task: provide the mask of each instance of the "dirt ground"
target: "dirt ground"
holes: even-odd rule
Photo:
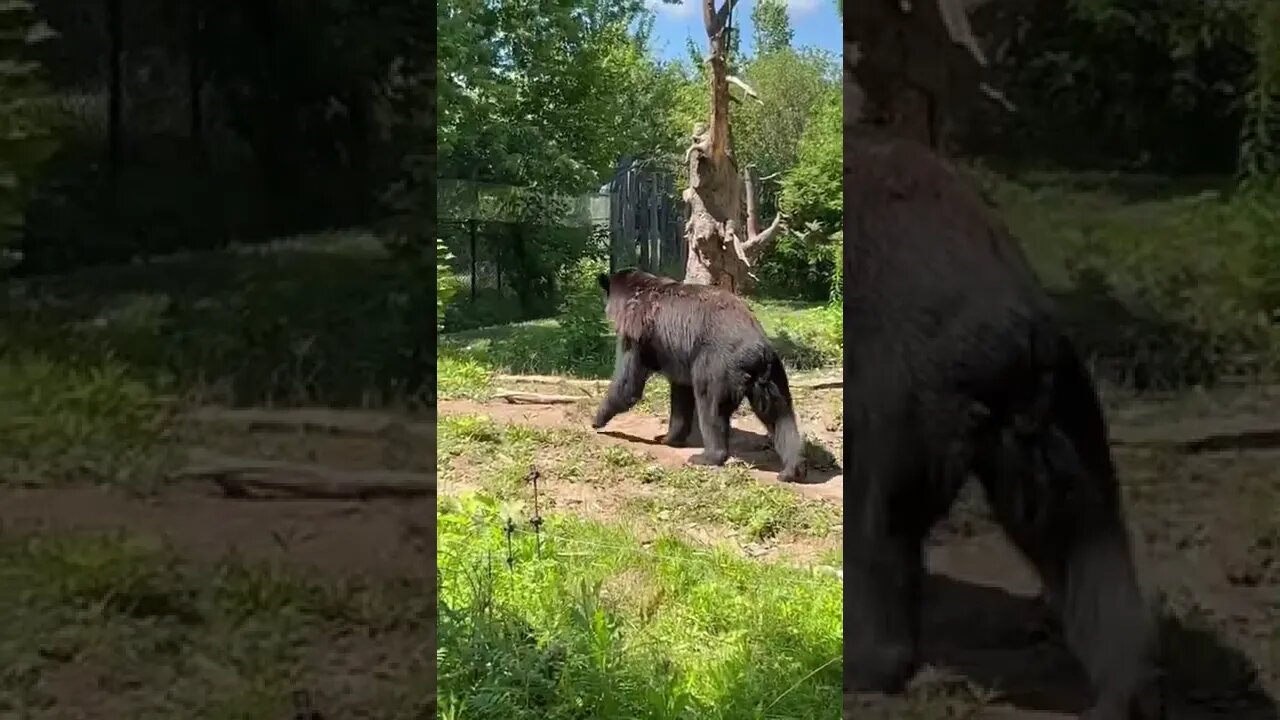
[[[1112,402],[1113,433],[1145,581],[1166,612],[1168,670],[1178,694],[1175,718],[1276,718],[1280,678],[1280,453],[1268,439],[1279,392],[1251,387],[1227,397]],[[934,535],[929,548],[930,580],[925,614],[927,667],[905,699],[846,697],[846,711],[861,717],[917,717],[1068,718],[1082,710],[1086,691],[1078,672],[1033,600],[1039,585],[989,521],[980,498],[968,496]],[[232,552],[242,557],[284,562],[338,578],[369,574],[396,577],[430,574],[435,550],[432,495],[409,500],[347,499],[230,499],[208,479],[178,482],[155,496],[136,497],[112,490],[77,486],[2,491],[0,525],[7,533],[124,529],[161,536],[193,560],[213,560]],[[279,459],[353,471],[384,470],[415,474],[434,483],[435,461],[432,422],[337,411],[208,411],[195,414],[179,433],[180,444],[237,457]],[[813,482],[789,487],[806,496],[838,506],[842,498],[837,391],[809,393],[802,425],[815,442]],[[439,403],[439,415],[484,414],[497,420],[549,427],[585,427],[592,399],[575,404],[537,405],[451,400]],[[624,445],[670,467],[682,464],[693,450],[668,448],[658,443],[666,420],[638,411],[619,417],[595,437],[602,443]],[[775,482],[776,463],[754,418],[735,420],[734,454],[751,464],[761,482]],[[566,511],[606,502],[580,487],[559,506]],[[58,717],[98,717],[89,702]]]
[[[1276,718],[1280,678],[1280,412],[1280,391],[1259,387],[1140,400],[1109,396],[1112,431],[1144,583],[1161,613],[1175,718]],[[991,521],[979,493],[969,489],[950,517],[937,528],[926,551],[931,574],[925,600],[925,667],[906,698],[846,697],[846,718],[912,717],[1071,718],[1084,710],[1088,686],[1036,601],[1040,583]],[[810,409],[802,418],[803,428],[818,447],[830,453],[831,465],[819,465],[807,484],[786,486],[801,494],[840,506],[843,493],[839,446],[838,391],[809,393],[799,404]],[[440,415],[485,415],[498,421],[552,428],[586,428],[595,401],[587,397],[577,404],[442,401]],[[666,418],[634,411],[617,418],[595,436],[602,443],[626,446],[668,466],[680,466],[695,450],[661,446]],[[732,454],[753,467],[752,474],[764,483],[776,483],[777,462],[756,419],[743,411],[735,420]],[[592,505],[576,487],[571,506]],[[788,558],[813,556],[792,548]]]
[[[325,411],[264,412],[265,423],[239,412],[207,408],[181,424],[174,439],[180,447],[234,458],[285,460],[328,471],[350,472],[350,479],[397,477],[431,488],[430,494],[411,499],[290,499],[229,497],[211,478],[172,481],[156,494],[127,493],[118,488],[74,484],[0,491],[0,529],[6,537],[128,533],[134,537],[158,540],[194,566],[216,572],[226,564],[277,568],[330,588],[362,587],[367,583],[415,583],[434,588],[434,435],[408,432],[407,428],[432,428],[430,421],[370,426],[366,415]],[[403,678],[434,674],[434,600],[431,596],[420,616],[427,628],[393,627],[370,634],[365,628],[317,638],[295,667],[277,666],[271,671],[296,673],[324,718],[388,718],[381,703],[410,687],[431,718],[434,714],[434,684],[419,686]],[[91,650],[68,662],[54,665],[40,680],[39,688],[55,702],[21,717],[55,720],[118,720],[135,717],[178,717],[156,708],[158,696],[177,691],[189,702],[198,702],[200,691],[174,687],[167,668],[148,666],[136,658],[122,664]],[[127,691],[114,686],[120,673],[143,673]],[[224,676],[197,674],[193,682],[214,682]],[[264,704],[292,704],[285,692]],[[251,695],[265,691],[240,685],[233,692]],[[275,676],[265,683],[286,681]]]

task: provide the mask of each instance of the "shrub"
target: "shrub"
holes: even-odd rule
[[[450,266],[450,262],[453,258],[442,239],[437,238],[436,243],[436,292],[437,296],[436,323],[438,331],[443,331],[446,309],[460,289],[460,285]]]
[[[605,316],[602,293],[597,281],[597,275],[607,272],[608,268],[603,261],[593,258],[581,258],[563,270],[561,276],[562,297],[558,322],[562,331],[564,359],[569,366],[589,366],[599,363],[601,358],[608,356],[609,346],[605,339],[609,330]]]

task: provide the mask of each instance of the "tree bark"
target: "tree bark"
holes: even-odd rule
[[[756,279],[750,270],[781,227],[784,218],[779,214],[768,227],[761,229],[757,213],[755,168],[747,168],[744,179],[733,155],[728,113],[730,100],[728,67],[731,29],[728,23],[735,0],[724,0],[718,9],[714,0],[703,0],[703,17],[709,40],[710,93],[711,105],[709,124],[695,125],[691,144],[686,153],[689,170],[689,186],[683,194],[691,212],[685,230],[688,248],[685,282],[716,286],[738,293],[749,291]]]
[[[944,127],[947,117],[982,91],[995,100],[1008,103],[983,82],[988,62],[969,24],[969,15],[990,0],[863,0],[846,8],[846,57],[852,53],[856,59],[846,64],[847,82],[854,81],[860,90],[860,115],[852,121],[880,127],[897,136],[912,139],[939,151],[945,144]]]

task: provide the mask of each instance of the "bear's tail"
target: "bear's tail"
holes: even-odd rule
[[[1042,362],[1052,368],[1050,385],[1040,391],[1047,396],[1049,417],[1068,438],[1087,469],[1096,476],[1098,482],[1108,485],[1115,483],[1116,471],[1111,455],[1108,427],[1096,386],[1083,359],[1074,345],[1066,336],[1057,335],[1051,344],[1041,345]]]
[[[1086,668],[1100,700],[1147,709],[1141,712],[1131,709],[1135,717],[1163,717],[1164,687],[1159,671],[1160,641],[1158,629],[1140,587],[1124,516],[1119,485],[1110,449],[1105,415],[1095,385],[1083,358],[1068,339],[1059,336],[1052,345],[1053,379],[1050,395],[1050,425],[1040,442],[1041,460],[1053,485],[1052,498],[1062,498],[1049,510],[1054,520],[1047,531],[1056,536],[1046,540],[1060,548],[1058,576],[1047,579],[1056,586],[1053,599],[1062,614],[1067,641]]]
[[[784,482],[797,482],[803,480],[807,472],[804,439],[799,430],[794,411],[787,375],[781,358],[771,353],[766,372],[756,378],[749,388],[748,399],[753,411],[768,430],[774,447],[782,462],[783,468],[778,478]]]

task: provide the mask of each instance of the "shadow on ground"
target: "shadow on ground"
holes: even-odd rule
[[[981,688],[997,692],[997,703],[1014,707],[1014,717],[1073,718],[1085,710],[1090,696],[1087,680],[1037,600],[998,588],[933,574],[926,580],[923,619],[923,662],[954,673]],[[1257,683],[1258,670],[1249,659],[1210,630],[1197,628],[1177,618],[1165,616],[1163,626],[1171,720],[1226,718],[1245,720],[1275,720],[1280,717],[1280,705]],[[846,718],[850,708],[863,708],[872,696],[850,693],[846,697]],[[889,705],[901,702],[901,698],[883,699]],[[951,716],[940,711],[937,717]]]
[[[730,434],[730,457],[745,461],[760,471],[777,473],[782,471],[782,465],[767,436],[761,433],[733,427]],[[806,453],[809,463],[808,475],[800,484],[822,484],[843,473],[839,462],[827,448],[806,440]],[[599,433],[621,440],[642,445],[665,447],[665,435],[643,436],[629,432],[614,430],[600,430]]]

